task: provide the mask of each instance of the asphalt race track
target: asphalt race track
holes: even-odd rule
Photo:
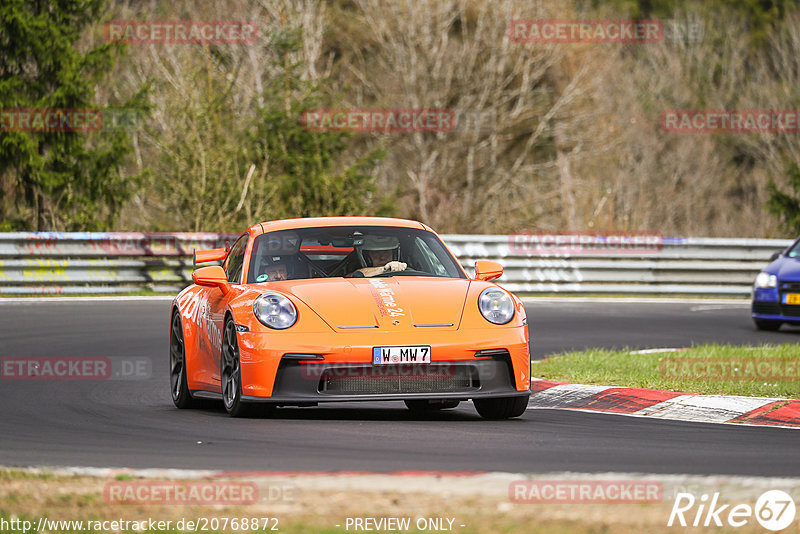
[[[0,303],[0,357],[71,356],[151,359],[153,376],[136,380],[60,381],[0,380],[0,466],[70,466],[209,469],[235,471],[395,471],[628,472],[800,476],[800,434],[795,430],[677,422],[553,410],[530,410],[520,419],[492,423],[479,418],[469,402],[442,414],[413,418],[401,403],[323,404],[316,408],[285,408],[272,419],[232,419],[221,408],[183,412],[174,408],[169,397],[167,367],[169,301],[149,301]],[[747,304],[629,303],[534,301],[527,306],[534,341],[532,353],[535,358],[584,347],[676,347],[712,341],[740,344],[799,342],[800,329],[764,334],[753,329]]]

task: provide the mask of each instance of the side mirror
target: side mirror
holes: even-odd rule
[[[475,262],[475,280],[490,281],[499,278],[503,273],[503,269],[502,265],[496,262],[487,260],[479,260]]]
[[[769,261],[771,262],[775,260],[781,256],[782,252],[783,251],[777,251],[772,254]]]
[[[219,287],[219,288],[225,296],[231,290],[225,273],[221,266],[208,266],[193,271],[192,278],[195,284],[205,287]]]

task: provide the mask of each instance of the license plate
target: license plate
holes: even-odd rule
[[[784,304],[793,305],[800,305],[800,294],[796,293],[788,293],[784,295]]]
[[[373,347],[373,365],[416,364],[431,363],[431,351],[430,346],[425,346],[420,345],[416,346],[405,346]]]

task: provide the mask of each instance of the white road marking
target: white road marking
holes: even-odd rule
[[[553,408],[570,404],[595,395],[612,387],[613,386],[569,384],[565,384],[552,387],[532,395],[529,402],[529,406],[535,407],[540,406]]]
[[[628,354],[635,354],[639,355],[643,354],[664,353],[679,352],[684,351],[689,349],[685,348],[651,348],[649,349],[644,349],[632,351],[628,352]]]
[[[775,398],[745,397],[735,396],[706,395],[681,395],[635,412],[633,414],[665,419],[675,419],[687,421],[718,422],[726,422],[771,403],[782,400]]]
[[[738,305],[704,305],[692,306],[689,310],[693,312],[706,311],[726,310],[731,309],[735,309],[750,308],[749,300],[747,303],[742,303]]]

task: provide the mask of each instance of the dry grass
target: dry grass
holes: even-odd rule
[[[510,502],[507,493],[508,483],[525,477],[506,475],[488,475],[477,478],[465,477],[318,476],[254,478],[262,496],[256,504],[236,507],[214,506],[149,506],[142,504],[110,505],[104,501],[102,488],[114,478],[53,475],[36,475],[25,471],[0,471],[0,517],[7,519],[14,517],[37,521],[41,517],[69,520],[87,519],[140,521],[150,518],[161,521],[198,518],[277,517],[281,532],[343,532],[347,517],[408,517],[412,522],[420,518],[454,518],[455,531],[466,533],[613,532],[626,533],[671,531],[666,525],[673,497],[679,491],[703,492],[720,491],[726,499],[753,500],[766,489],[785,487],[789,492],[798,490],[797,480],[782,483],[746,479],[661,477],[665,501],[652,504],[524,504]],[[590,476],[570,475],[565,479],[580,480]],[[554,480],[556,476],[540,475],[539,480]],[[608,475],[612,478],[629,480],[633,477]],[[753,527],[736,531],[751,532]],[[132,480],[143,480],[130,477],[116,477]],[[656,480],[654,474],[646,479]]]
[[[289,59],[302,65],[307,79],[319,82],[328,107],[385,108],[443,107],[457,110],[464,126],[448,133],[358,134],[351,139],[351,154],[363,154],[378,146],[386,148],[386,158],[374,174],[380,187],[374,205],[391,205],[395,215],[421,219],[443,233],[500,233],[527,230],[659,231],[665,235],[724,236],[779,236],[778,220],[763,211],[770,177],[785,185],[785,162],[800,159],[800,145],[795,134],[668,134],[659,130],[659,114],[666,109],[792,109],[800,98],[797,13],[790,13],[768,41],[762,57],[752,58],[746,25],[729,12],[709,13],[701,3],[689,4],[668,23],[699,28],[698,38],[637,45],[577,43],[513,43],[508,38],[508,23],[514,19],[560,19],[625,18],[627,14],[599,6],[597,12],[581,10],[586,3],[476,0],[279,1],[206,3],[158,0],[136,2],[114,1],[110,17],[125,19],[227,19],[256,21],[261,39],[255,46],[227,46],[214,51],[198,46],[131,46],[103,94],[128,94],[147,80],[152,82],[153,119],[135,140],[137,169],[150,167],[178,139],[190,146],[185,169],[161,169],[123,212],[122,228],[142,230],[241,230],[224,227],[228,214],[214,212],[214,198],[240,194],[249,166],[235,167],[226,155],[239,149],[224,136],[252,116],[273,73],[274,38],[287,28],[301,28],[302,48]],[[182,109],[201,110],[210,97],[225,89],[207,84],[213,78],[228,84],[234,96],[226,115],[214,118],[214,131],[204,131],[205,121],[174,115]],[[253,161],[257,169],[251,185],[252,204],[244,207],[255,218],[269,218],[269,162]]]

